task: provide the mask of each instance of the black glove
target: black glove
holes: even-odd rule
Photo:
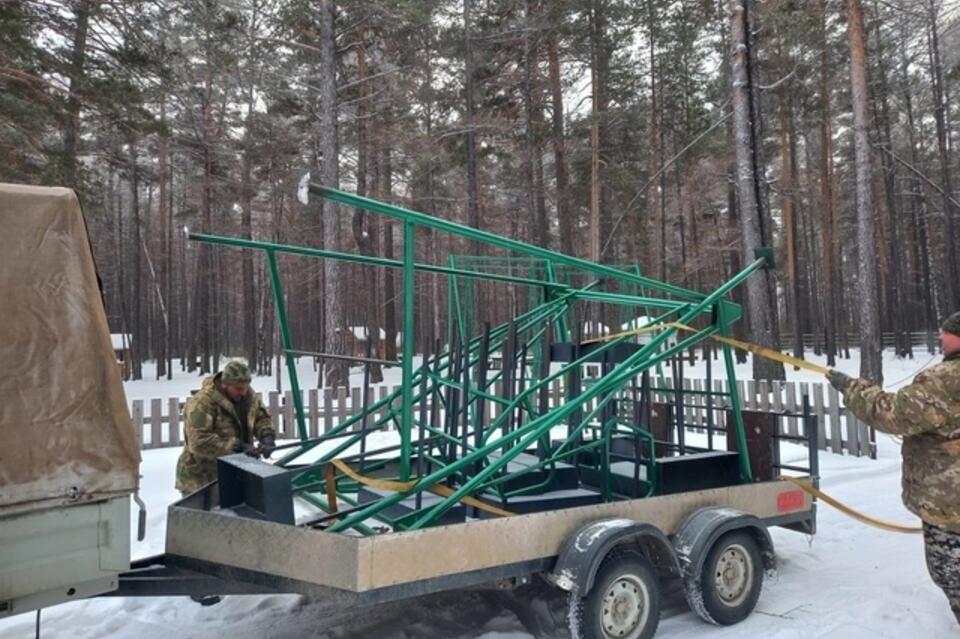
[[[260,437],[259,442],[259,449],[261,454],[264,459],[269,459],[276,448],[275,437],[274,433],[267,433]]]
[[[829,382],[836,390],[843,392],[847,386],[853,379],[853,378],[835,369],[830,369],[826,375]]]
[[[256,457],[258,453],[256,449],[252,444],[237,440],[239,441],[234,445],[233,450],[234,453],[244,453],[248,455]]]

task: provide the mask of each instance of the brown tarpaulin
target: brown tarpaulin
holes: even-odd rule
[[[114,357],[83,215],[75,194],[69,189],[0,184],[0,514],[67,503],[83,502],[130,493],[138,487],[139,445],[129,416],[119,370]]]

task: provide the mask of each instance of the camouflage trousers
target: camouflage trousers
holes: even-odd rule
[[[936,585],[940,587],[948,598],[951,608],[960,624],[960,533],[950,531],[924,522],[923,526],[924,534],[926,561],[929,573]]]

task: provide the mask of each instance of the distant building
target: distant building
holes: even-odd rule
[[[349,326],[343,335],[347,353],[357,357],[365,357],[367,354],[367,343],[369,340],[369,330],[367,326]],[[377,358],[382,358],[385,353],[386,333],[384,329],[380,328],[378,337],[372,345],[371,352],[371,356]],[[402,345],[402,333],[398,332],[395,339],[396,348],[400,349]]]
[[[112,347],[124,381],[128,381],[131,377],[132,373],[132,334],[110,334]]]

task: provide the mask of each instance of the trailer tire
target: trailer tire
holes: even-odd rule
[[[648,560],[637,550],[615,549],[605,557],[598,571],[592,589],[583,598],[578,591],[571,592],[568,604],[568,620],[571,636],[575,639],[651,639],[656,631],[660,616],[660,592],[656,573]]]
[[[695,612],[706,621],[720,625],[732,625],[745,619],[754,609],[761,593],[763,578],[763,560],[756,540],[750,532],[741,529],[730,532],[719,538],[710,549],[698,574],[685,580],[687,598]]]

